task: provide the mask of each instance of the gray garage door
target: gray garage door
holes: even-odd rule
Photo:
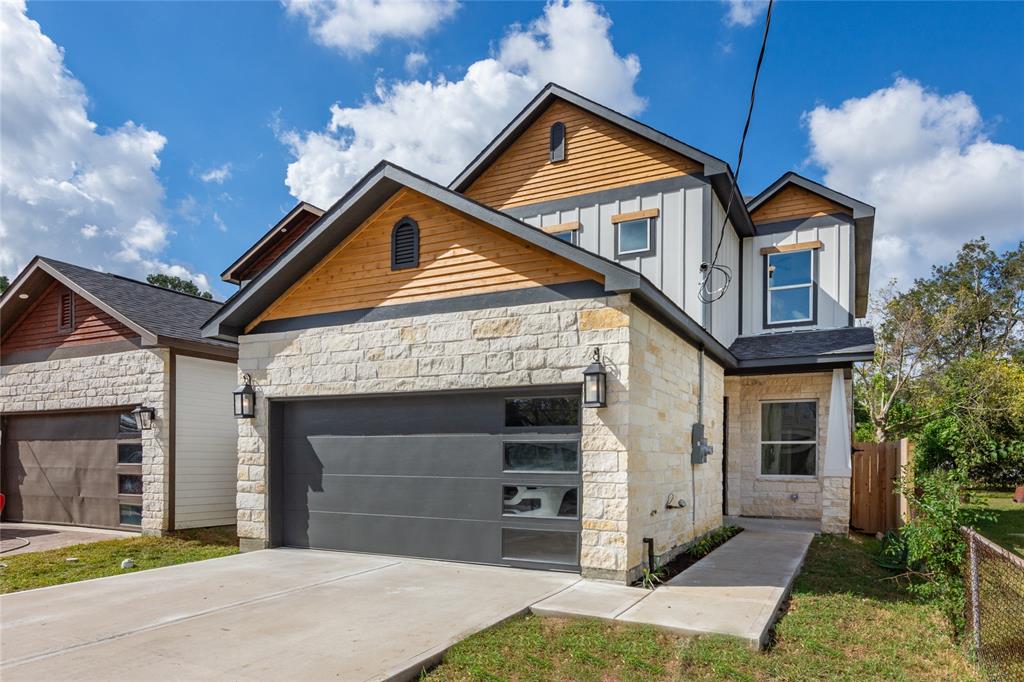
[[[272,406],[271,541],[288,546],[369,552],[505,565],[574,570],[579,565],[580,455],[580,403],[578,386],[543,390],[457,393],[276,402]]]
[[[138,527],[141,522],[142,508],[142,453],[141,434],[135,427],[134,418],[126,411],[106,411],[93,412],[49,413],[4,417],[0,466],[0,489],[6,496],[3,520],[111,527]]]

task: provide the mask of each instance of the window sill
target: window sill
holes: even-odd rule
[[[815,482],[819,480],[818,475],[780,475],[758,474],[755,480],[776,481],[811,482]]]

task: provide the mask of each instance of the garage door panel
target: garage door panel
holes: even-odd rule
[[[486,563],[494,563],[495,557],[500,556],[500,528],[497,522],[312,512],[307,520],[291,515],[286,516],[284,535],[286,543],[318,549],[329,549]]]
[[[308,450],[303,449],[303,438],[286,441],[285,450],[291,455],[285,465],[287,472],[335,474],[387,475],[397,472],[414,476],[466,476],[495,477],[500,474],[501,436],[479,435],[420,434],[399,436],[308,436]]]
[[[311,489],[307,478],[303,476],[285,475],[285,510],[334,511],[352,513],[468,519],[492,518],[496,520],[500,512],[501,481],[491,479],[430,478],[397,476],[383,477],[348,476],[324,476],[319,483],[319,489]]]

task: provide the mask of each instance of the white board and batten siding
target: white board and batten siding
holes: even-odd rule
[[[795,329],[826,329],[851,326],[850,316],[854,308],[853,274],[855,271],[853,226],[848,222],[838,219],[834,225],[803,228],[745,239],[743,245],[744,280],[743,285],[743,335],[788,330],[784,328],[766,330],[764,326],[764,258],[760,250],[765,247],[819,241],[823,244],[818,251],[816,276],[818,288],[817,324],[793,328]]]
[[[725,221],[725,227],[723,232],[724,207],[717,196],[713,196],[712,208],[711,235],[709,247],[709,261],[713,256],[721,234],[721,243],[716,264],[728,269],[732,279],[719,297],[708,306],[710,320],[706,325],[713,336],[726,346],[730,346],[739,334],[739,308],[741,279],[740,264],[740,255],[741,241],[736,233],[731,221]],[[726,282],[725,275],[720,272],[714,272],[709,289],[716,293]]]
[[[178,355],[176,359],[175,392],[175,527],[181,529],[225,525],[236,524],[237,426],[232,407],[232,391],[237,387],[237,369],[235,363],[215,361]]]
[[[581,226],[578,236],[578,246],[617,262],[643,275],[679,305],[686,313],[699,322],[703,319],[702,305],[697,297],[699,269],[704,250],[703,219],[704,193],[711,190],[706,186],[687,186],[664,191],[637,188],[637,194],[629,195],[629,189],[618,190],[622,198],[594,203],[583,203],[579,206],[552,211],[531,213],[529,206],[519,207],[512,213],[527,223],[540,228],[578,221]],[[612,216],[656,208],[660,213],[654,221],[653,248],[650,253],[616,258],[616,239]]]

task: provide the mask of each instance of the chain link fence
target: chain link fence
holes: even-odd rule
[[[967,542],[966,592],[967,638],[983,671],[993,679],[1012,681],[1024,680],[1024,560],[988,540],[971,529],[963,528],[962,532]]]

